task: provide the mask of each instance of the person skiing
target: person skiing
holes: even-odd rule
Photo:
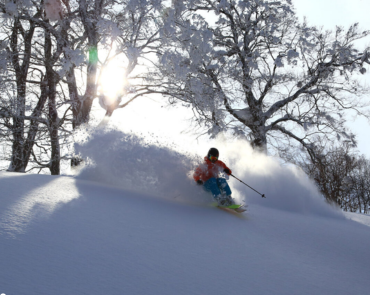
[[[219,205],[226,206],[234,204],[233,200],[231,197],[231,190],[225,178],[219,177],[219,173],[223,172],[230,176],[232,172],[222,161],[218,160],[219,155],[219,151],[215,148],[210,148],[207,155],[204,159],[204,163],[200,164],[195,170],[193,177],[197,184],[202,185],[206,191],[211,192],[215,200],[217,201]]]

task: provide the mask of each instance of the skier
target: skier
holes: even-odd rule
[[[218,177],[220,172],[222,171],[228,175],[231,175],[231,171],[222,161],[218,160],[219,155],[219,151],[215,148],[211,148],[208,152],[207,156],[204,159],[204,163],[198,166],[195,171],[193,175],[194,180],[200,185],[203,185],[204,189],[212,193],[214,198],[218,203],[220,205],[224,206],[228,206],[234,204],[233,200],[231,197],[231,189],[227,183],[225,178]]]

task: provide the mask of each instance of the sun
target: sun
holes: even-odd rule
[[[99,93],[104,95],[107,99],[113,102],[124,93],[124,90],[126,82],[125,75],[125,71],[123,67],[121,67],[113,62],[112,62],[105,66],[102,71],[99,81]]]

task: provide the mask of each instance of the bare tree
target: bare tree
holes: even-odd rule
[[[357,165],[355,170],[349,176],[348,182],[347,186],[350,192],[347,203],[346,202],[345,207],[352,211],[368,214],[370,213],[370,161],[363,156],[362,156],[357,159]]]
[[[321,143],[317,153],[317,157],[318,161],[313,161],[309,158],[308,160],[297,163],[314,181],[318,187],[320,191],[325,197],[328,202],[338,204],[341,208],[346,209],[345,204],[347,203],[350,196],[349,189],[349,176],[353,174],[357,166],[357,161],[356,157],[352,152],[353,147],[348,143],[340,148],[335,148],[330,145],[328,149]]]
[[[2,42],[8,44],[5,48],[7,52],[4,56],[8,66],[3,73],[3,85],[5,89],[1,102],[1,116],[5,127],[9,130],[7,140],[12,142],[12,149],[10,163],[8,171],[25,172],[32,155],[35,163],[41,168],[48,168],[52,174],[60,174],[60,158],[59,130],[65,122],[67,113],[65,109],[61,119],[58,115],[58,109],[69,108],[61,103],[57,102],[58,93],[57,88],[60,78],[56,71],[57,64],[60,60],[60,56],[63,51],[64,42],[60,39],[54,40],[51,33],[56,31],[45,16],[43,4],[35,5],[32,9],[23,7],[21,2],[17,11],[9,11],[9,7],[5,5],[0,6],[4,13],[10,14],[2,20],[3,25],[1,33],[4,38]],[[45,156],[50,151],[49,160],[45,163],[42,157],[36,157],[34,151],[38,148],[46,151],[39,153]],[[62,32],[69,26],[69,22],[64,20],[59,23]],[[39,132],[41,123],[48,131],[48,135]],[[44,141],[50,141],[50,149],[45,149],[45,143],[39,144]]]
[[[25,171],[32,148],[32,143],[35,136],[34,131],[37,127],[40,111],[46,103],[42,96],[31,115],[32,119],[29,126],[26,125],[27,118],[26,109],[30,107],[26,100],[29,84],[27,79],[29,74],[32,63],[32,49],[35,42],[34,36],[36,28],[36,24],[32,21],[22,21],[18,15],[11,18],[2,20],[2,37],[3,35],[2,43],[7,44],[5,48],[6,52],[3,56],[9,63],[9,68],[3,72],[3,77],[2,82],[5,89],[1,96],[2,108],[1,116],[4,121],[4,126],[9,130],[8,135],[11,135],[12,151],[9,168],[8,171]],[[39,10],[34,13],[35,18],[40,16]],[[26,129],[30,130],[27,137]]]
[[[31,7],[27,1],[20,0],[13,3],[6,1],[0,1],[1,21],[3,25],[0,30],[1,42],[0,53],[6,63],[0,64],[2,71],[2,87],[6,90],[1,96],[0,114],[2,130],[2,138],[7,143],[12,142],[11,163],[8,170],[24,172],[30,160],[33,164],[33,168],[43,169],[48,168],[52,174],[60,174],[60,162],[63,157],[61,143],[71,131],[89,122],[93,101],[98,97],[109,118],[117,108],[122,108],[138,97],[155,92],[145,81],[147,69],[156,57],[160,43],[159,29],[161,25],[160,15],[164,7],[161,0],[140,1],[130,0],[113,1],[109,0],[80,1],[56,0],[34,1]],[[121,56],[125,61],[123,68],[125,75],[121,82],[121,89],[114,98],[108,97],[99,87],[102,74],[106,66],[116,58]],[[72,164],[78,164],[79,158],[72,157]]]
[[[319,190],[329,203],[336,204],[345,211],[364,213],[369,214],[370,198],[370,161],[363,156],[359,157],[354,149],[353,145],[348,142],[338,147],[333,147],[330,142],[328,148],[322,142],[317,146],[320,146],[317,153],[317,157],[315,161],[310,158],[296,162],[316,184]]]

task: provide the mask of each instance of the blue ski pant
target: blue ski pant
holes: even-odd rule
[[[214,198],[215,197],[221,193],[225,193],[227,197],[231,195],[231,190],[228,184],[227,183],[226,179],[222,178],[209,178],[204,184],[204,189],[207,191],[212,193]]]

